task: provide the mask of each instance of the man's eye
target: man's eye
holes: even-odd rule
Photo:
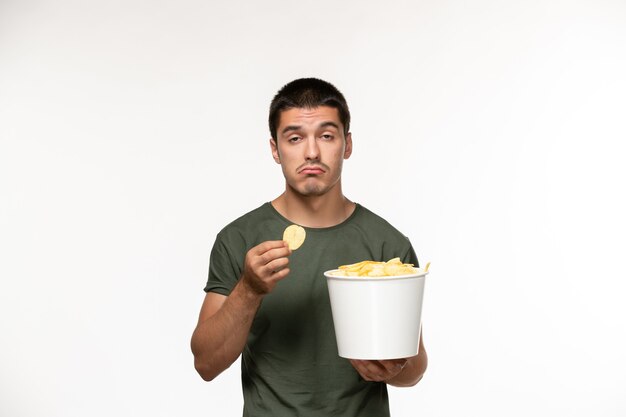
[[[327,140],[331,140],[333,139],[333,135],[327,134],[325,134],[321,136],[321,138]]]
[[[290,143],[291,142],[297,142],[302,138],[300,137],[294,136],[296,137],[292,137],[288,139]]]

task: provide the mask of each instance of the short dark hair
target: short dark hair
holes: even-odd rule
[[[293,81],[287,84],[280,89],[273,99],[270,106],[269,121],[269,126],[272,138],[277,141],[277,130],[280,119],[281,112],[293,108],[305,108],[309,109],[321,106],[327,106],[335,108],[338,110],[340,120],[344,128],[344,136],[348,135],[350,122],[350,112],[346,101],[343,95],[336,87],[329,83],[320,79],[314,78],[302,78]]]

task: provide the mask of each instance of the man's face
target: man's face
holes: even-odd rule
[[[287,187],[300,194],[306,196],[323,195],[334,187],[339,182],[341,175],[343,160],[349,158],[352,148],[352,142],[350,132],[345,138],[337,109],[325,105],[311,109],[303,108],[293,108],[281,112],[277,132],[276,142],[270,139],[273,156],[276,162],[280,164],[287,183]]]

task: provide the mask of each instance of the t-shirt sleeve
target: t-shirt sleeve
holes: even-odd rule
[[[419,267],[419,262],[416,254],[414,249],[410,243],[409,241],[408,251],[407,249],[407,251],[402,258],[402,262],[404,263],[408,263],[412,264],[416,267]]]
[[[236,257],[232,248],[229,249],[226,238],[220,233],[218,235],[211,251],[209,265],[208,280],[204,290],[206,292],[214,292],[228,296],[237,282],[242,272],[242,261]]]

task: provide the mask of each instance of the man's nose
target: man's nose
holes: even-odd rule
[[[312,137],[307,139],[306,153],[305,158],[307,160],[319,160],[319,146],[317,141],[315,137]]]

